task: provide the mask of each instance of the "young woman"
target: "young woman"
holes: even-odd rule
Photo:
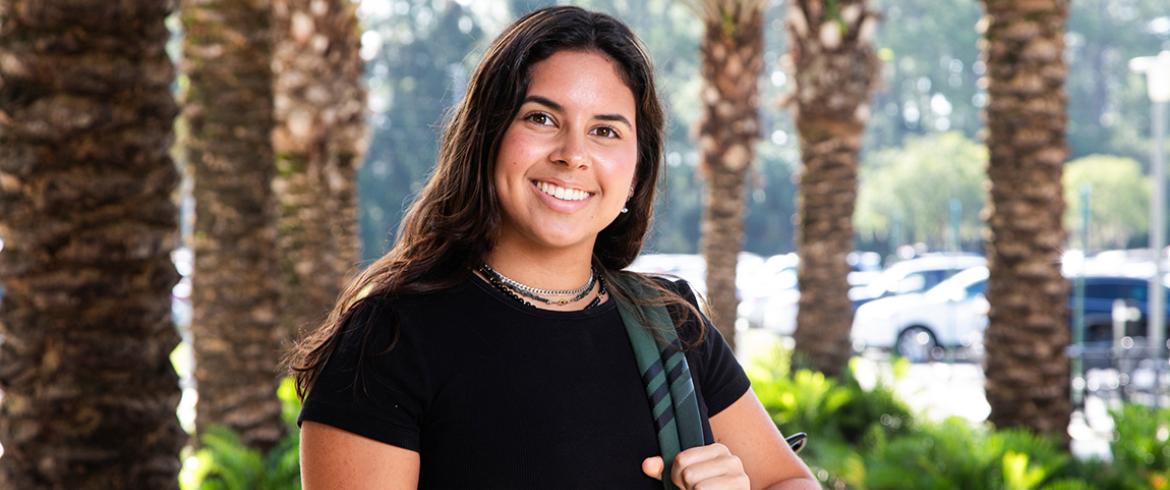
[[[686,282],[649,278],[622,271],[637,255],[649,226],[662,153],[663,116],[646,52],[628,28],[614,18],[573,7],[554,7],[530,13],[505,30],[486,52],[444,134],[437,169],[405,218],[393,249],[352,282],[325,324],[302,340],[290,358],[304,401],[301,438],[302,478],[306,489],[375,488],[662,488],[664,478],[685,489],[819,488],[765,412],[725,342],[701,314]],[[625,303],[648,308],[667,306],[691,372],[703,443],[679,453],[665,476],[658,431],[674,422],[654,414],[619,306]]]

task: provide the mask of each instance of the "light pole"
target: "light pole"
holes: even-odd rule
[[[1163,334],[1165,319],[1165,309],[1163,289],[1163,249],[1165,245],[1165,223],[1164,216],[1166,188],[1164,162],[1165,115],[1167,102],[1170,102],[1170,51],[1163,51],[1156,56],[1134,58],[1129,63],[1131,71],[1146,74],[1148,95],[1152,104],[1153,150],[1151,165],[1153,178],[1153,201],[1151,205],[1150,243],[1154,256],[1155,274],[1150,283],[1148,333],[1148,341],[1153,355],[1159,360],[1164,349]]]

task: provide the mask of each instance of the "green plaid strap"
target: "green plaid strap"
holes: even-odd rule
[[[661,455],[664,461],[663,480],[665,490],[672,490],[676,488],[670,480],[670,471],[675,458],[682,450],[705,445],[692,376],[673,323],[665,307],[641,307],[618,300],[618,308],[634,351],[636,360],[646,391],[657,431]],[[636,296],[643,296],[647,289],[636,280],[619,275],[625,290]],[[661,334],[657,337],[652,335],[648,326],[642,323],[644,317],[648,325],[663,327],[656,329]]]

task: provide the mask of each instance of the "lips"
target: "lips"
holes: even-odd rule
[[[579,201],[584,201],[593,195],[593,193],[579,189],[557,185],[549,182],[541,181],[532,181],[534,186],[541,192],[547,195],[562,201],[568,201],[572,202]]]

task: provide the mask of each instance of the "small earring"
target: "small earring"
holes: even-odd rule
[[[628,211],[629,211],[627,207],[623,207],[620,212],[623,213],[628,213]]]

